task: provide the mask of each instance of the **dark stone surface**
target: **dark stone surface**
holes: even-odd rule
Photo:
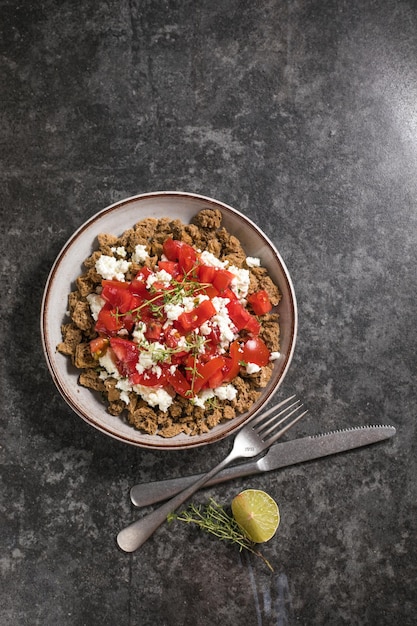
[[[417,46],[417,7],[413,1],[265,0],[102,2],[87,0],[29,2],[2,1],[0,68],[1,112],[1,394],[1,580],[0,623],[9,626],[203,626],[220,623],[226,626],[315,625],[411,625],[416,623],[416,386]],[[132,557],[120,552],[115,545],[116,532],[137,515],[129,503],[128,488],[136,482],[208,469],[230,449],[228,440],[206,449],[166,454],[127,447],[94,431],[73,414],[57,393],[45,365],[38,331],[41,296],[51,264],[68,237],[91,215],[115,201],[137,193],[166,189],[193,191],[225,201],[253,218],[276,244],[292,274],[299,303],[299,339],[293,363],[281,393],[297,393],[310,408],[310,418],[292,436],[363,424],[390,423],[399,429],[396,438],[386,443],[211,489],[195,499],[204,502],[209,494],[225,505],[244,486],[264,488],[279,501],[283,520],[278,534],[263,550],[276,569],[272,575],[260,562],[180,523],[165,526]]]

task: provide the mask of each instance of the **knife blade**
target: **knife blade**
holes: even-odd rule
[[[205,487],[227,481],[235,478],[262,473],[350,450],[356,448],[366,446],[392,437],[397,432],[393,426],[385,425],[370,425],[328,432],[273,445],[264,456],[255,461],[248,462],[225,469],[208,482]],[[197,480],[200,475],[194,475],[135,485],[130,491],[131,502],[137,507],[146,506],[166,499],[176,494]]]

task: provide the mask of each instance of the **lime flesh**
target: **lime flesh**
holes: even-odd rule
[[[248,489],[238,494],[232,501],[232,512],[236,521],[251,541],[255,543],[262,543],[271,539],[275,534],[280,522],[280,515],[278,506],[274,499],[262,490]]]

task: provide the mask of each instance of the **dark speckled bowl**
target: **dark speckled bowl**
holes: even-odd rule
[[[171,450],[190,448],[215,442],[232,434],[267,403],[277,391],[285,376],[291,361],[295,344],[297,328],[297,309],[293,286],[288,272],[282,259],[272,243],[252,221],[236,210],[221,202],[195,194],[179,192],[155,192],[132,197],[116,203],[99,212],[80,227],[63,247],[52,268],[46,284],[41,311],[41,329],[46,360],[56,386],[70,407],[84,420],[102,432],[126,443],[149,448]],[[65,318],[67,295],[73,290],[76,277],[83,271],[82,263],[92,252],[96,244],[97,234],[105,232],[118,235],[146,217],[167,217],[178,218],[188,224],[195,214],[203,208],[216,208],[222,211],[224,227],[239,239],[248,256],[260,258],[262,266],[266,267],[271,277],[282,293],[282,299],[278,307],[281,331],[281,356],[275,361],[273,375],[261,396],[249,411],[213,428],[210,432],[192,437],[182,434],[170,439],[145,434],[133,428],[120,418],[108,414],[99,394],[78,385],[78,371],[72,367],[69,358],[57,352],[56,347],[61,340],[61,325]]]

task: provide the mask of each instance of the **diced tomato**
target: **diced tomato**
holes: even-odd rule
[[[205,336],[206,341],[204,353],[201,354],[200,357],[202,361],[207,361],[213,357],[218,351],[218,347],[220,342],[220,329],[216,324],[211,330],[210,334]]]
[[[214,287],[220,292],[222,292],[229,287],[233,278],[234,278],[234,274],[225,269],[218,269],[214,277],[213,282]]]
[[[90,341],[90,350],[93,355],[97,358],[99,358],[104,355],[109,344],[109,340],[105,337],[98,337]]]
[[[156,321],[149,321],[146,326],[145,337],[150,341],[154,341],[159,340],[162,332],[162,324]]]
[[[206,384],[207,388],[214,389],[220,386],[221,386],[224,381],[224,373],[222,369],[221,370],[217,370],[210,378]]]
[[[117,334],[123,327],[123,323],[121,318],[118,314],[116,310],[108,303],[106,303],[99,312],[97,321],[95,325],[95,329],[97,333],[106,335],[111,336]]]
[[[228,310],[229,316],[232,321],[238,330],[243,330],[251,317],[249,312],[245,308],[238,300],[231,300],[226,306]]]
[[[189,355],[185,357],[184,356],[183,363],[185,370],[185,376],[187,380],[191,382],[195,375],[197,364],[197,360],[195,356],[191,354],[187,354]]]
[[[226,363],[223,369],[224,375],[223,382],[230,382],[239,374],[240,370],[240,362],[242,359],[242,355],[240,351],[240,343],[236,340],[230,344],[229,349],[229,357],[225,357]]]
[[[244,362],[249,363],[254,363],[261,367],[266,365],[269,361],[270,356],[270,352],[268,348],[264,342],[260,337],[253,337],[246,341],[242,348],[241,358]]]
[[[186,397],[190,395],[191,388],[189,383],[185,377],[177,367],[175,370],[168,369],[166,375],[167,382],[173,387],[176,392],[183,397]]]
[[[122,282],[115,280],[102,280],[102,288],[101,297],[109,303],[121,313],[125,313],[130,310],[132,302],[132,295],[130,291],[130,283]]]
[[[163,270],[170,274],[171,276],[176,277],[180,274],[178,263],[174,261],[160,261],[159,260],[158,265],[159,270]]]
[[[138,349],[136,344],[132,341],[118,337],[114,337],[110,339],[110,345],[116,357],[116,365],[121,376],[129,376],[136,371],[136,365],[138,361]]]
[[[221,373],[223,368],[225,365],[225,358],[222,356],[218,356],[203,364],[197,363],[196,372],[193,383],[193,390],[196,395],[204,386],[210,386],[210,380],[213,379],[213,387],[218,386],[220,383],[215,375],[219,372]],[[220,382],[223,377],[224,376],[220,376]]]
[[[164,241],[163,246],[163,252],[169,261],[178,261],[179,255],[179,250],[183,243],[183,242],[169,238]]]
[[[272,309],[272,305],[270,301],[268,293],[264,290],[260,290],[250,295],[249,295],[247,299],[251,306],[252,306],[253,310],[256,315],[262,315],[268,313]]]
[[[211,299],[220,295],[219,291],[212,285],[208,284],[207,284],[200,286],[202,287],[198,289],[198,292],[204,295],[206,295]]]
[[[245,330],[250,334],[255,337],[258,336],[261,328],[261,324],[260,323],[255,317],[251,316],[247,323],[245,327]]]
[[[165,387],[167,384],[166,370],[161,366],[161,372],[155,372],[146,370],[142,373],[135,371],[129,376],[129,380],[131,384],[135,385],[139,384],[144,386],[160,388]]]
[[[229,316],[232,321],[236,327],[239,331],[243,330],[247,330],[255,335],[259,333],[260,329],[260,324],[238,300],[232,300],[226,305],[228,310]]]
[[[132,294],[145,298],[150,294],[146,286],[146,278],[140,272],[133,280],[129,285],[129,289]],[[143,268],[146,269],[148,268]]]
[[[183,245],[179,248],[178,259],[178,264],[180,269],[186,274],[190,273],[197,264],[197,253],[195,249],[187,244],[183,243]]]
[[[231,301],[238,300],[237,296],[230,288],[226,288],[224,291],[220,292],[218,292],[219,297],[226,298],[230,300]]]
[[[215,267],[211,266],[203,265],[199,265],[197,269],[197,274],[198,278],[201,283],[213,283],[214,278],[216,274],[217,270]]]
[[[197,258],[197,253],[195,249],[187,243],[169,238],[163,243],[163,252],[169,261],[177,261],[179,269],[184,273],[188,273],[196,266]]]
[[[190,312],[184,312],[179,316],[178,321],[185,331],[188,332],[194,330],[199,327],[205,322],[207,321],[216,314],[216,310],[211,300],[205,300]]]
[[[179,340],[181,336],[177,329],[173,328],[174,327],[169,327],[164,330],[164,332],[165,342],[169,349],[170,348],[176,348],[178,345]]]

